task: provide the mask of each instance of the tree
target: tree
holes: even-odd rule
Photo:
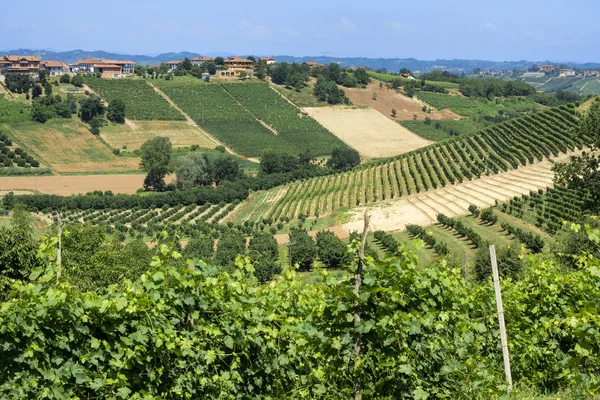
[[[359,68],[355,71],[354,72],[354,76],[359,84],[363,86],[367,85],[369,83],[370,79],[365,69],[363,68]]]
[[[31,112],[31,118],[35,121],[40,123],[44,123],[53,117],[54,117],[54,113],[51,107],[47,106],[45,103],[38,101],[34,101]]]
[[[91,134],[98,135],[99,135],[100,131],[100,127],[104,126],[104,120],[102,116],[98,115],[92,118],[90,122],[89,120]]]
[[[183,61],[177,65],[177,69],[181,69],[187,71],[191,71],[191,70],[193,66],[189,58],[185,57]]]
[[[217,68],[216,64],[212,61],[206,61],[208,62],[204,62],[203,65],[206,71],[207,72],[211,75],[215,75],[216,73]]]
[[[219,56],[220,57],[216,57],[214,61],[215,65],[219,66],[223,66],[224,64],[224,58]]]
[[[52,86],[50,83],[46,82],[44,85],[44,94],[47,96],[51,96],[53,91]]]
[[[14,279],[26,279],[29,275],[32,269],[44,266],[44,262],[37,257],[37,244],[30,238],[14,230],[10,230],[5,227],[0,227],[0,276],[3,276]]]
[[[158,68],[157,73],[163,75],[167,73],[169,71],[169,67],[168,66],[165,62],[161,62]]]
[[[77,87],[83,87],[83,82],[84,84],[83,78],[81,75],[77,74],[71,80],[71,84],[72,84]]]
[[[331,231],[321,231],[317,233],[316,240],[316,244],[319,258],[327,268],[339,268],[345,263],[350,261],[351,257],[348,256],[346,244]]]
[[[214,160],[212,168],[213,172],[213,178],[214,182],[218,185],[225,181],[234,181],[240,176],[240,172],[239,165],[236,160],[231,157],[227,156],[221,156]]]
[[[289,235],[290,241],[289,247],[290,257],[292,264],[298,264],[299,269],[303,271],[307,271],[311,269],[317,254],[317,248],[313,240],[304,229],[298,228],[292,228]]]
[[[249,249],[249,256],[254,266],[256,278],[261,282],[269,281],[273,276],[281,272],[281,266],[278,261],[278,248],[276,240],[272,234],[265,232],[259,232],[254,235],[250,241],[248,251]]]
[[[217,246],[217,251],[215,255],[215,263],[221,267],[228,271],[232,271],[234,267],[234,263],[237,255],[244,255],[246,248],[246,240],[243,234],[236,231],[228,231],[220,237]]]
[[[188,243],[184,250],[183,254],[185,258],[190,259],[198,259],[207,262],[207,263],[211,261],[213,257],[214,247],[214,239],[207,235],[200,235],[200,236],[192,238]]]
[[[43,92],[42,88],[41,86],[36,84],[33,88],[32,93],[32,98],[35,99],[41,96]]]
[[[126,110],[126,106],[123,100],[119,99],[114,99],[109,102],[107,113],[107,117],[111,122],[123,124],[125,121]]]
[[[392,117],[395,118],[397,114],[397,113],[396,109],[392,109],[391,112]]]
[[[145,66],[138,64],[136,64],[134,68],[134,74],[138,76],[145,76],[146,72],[147,74],[147,69]]]
[[[71,83],[71,79],[69,75],[67,74],[62,74],[60,78],[60,83],[67,84]]]
[[[105,107],[102,101],[98,96],[92,95],[82,100],[80,109],[81,119],[84,122],[88,122],[92,120],[96,116],[100,116],[104,115],[105,111]]]
[[[140,148],[140,155],[141,159],[140,168],[146,171],[147,175],[144,181],[144,185],[146,189],[152,189],[156,191],[161,191],[165,188],[164,178],[170,171],[171,150],[172,146],[170,140],[166,137],[159,136],[145,142]]]
[[[182,189],[185,189],[201,185],[209,185],[212,181],[210,175],[210,167],[205,155],[193,152],[180,157],[175,161],[174,170],[178,187]]]
[[[555,183],[568,186],[579,191],[585,200],[585,207],[592,212],[597,212],[600,208],[600,156],[599,152],[600,148],[600,98],[597,98],[591,105],[589,110],[581,119],[577,134],[591,138],[592,142],[591,151],[585,152],[580,156],[572,156],[569,163],[556,163],[552,169],[556,172]],[[583,196],[583,194],[588,194],[588,196]]]
[[[331,168],[341,170],[348,169],[360,164],[360,156],[357,150],[347,147],[340,147],[333,150],[331,157],[327,162],[327,166]]]
[[[257,78],[262,80],[266,78],[268,70],[268,68],[267,64],[265,60],[259,60],[256,64],[255,66],[254,73]]]

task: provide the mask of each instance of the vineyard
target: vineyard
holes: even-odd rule
[[[510,170],[541,161],[546,158],[583,148],[590,139],[578,137],[572,132],[578,120],[573,109],[566,106],[547,110],[540,113],[502,123],[476,133],[437,143],[390,159],[364,164],[349,172],[294,182],[287,186],[284,194],[273,203],[263,217],[269,220],[290,220],[301,216],[319,216],[342,207],[353,207],[425,192],[431,190]]]
[[[203,129],[240,154],[253,157],[261,154],[263,150],[268,148],[280,151],[292,152],[293,147],[281,137],[275,134],[256,120],[254,116],[240,105],[218,84],[194,85],[178,84],[176,82],[156,80],[156,85]]]
[[[507,203],[502,204],[502,211],[521,219],[534,223],[542,229],[551,234],[556,233],[562,226],[563,221],[578,221],[582,216],[582,207],[585,200],[577,191],[563,187],[557,186],[545,192],[541,190],[537,192],[533,191],[520,197],[516,196]]]
[[[373,78],[387,83],[390,83],[396,80],[409,81],[409,79],[400,77],[396,75],[387,74],[379,73],[372,71],[367,71],[368,75]],[[445,82],[431,81],[430,80],[426,81],[426,85],[427,84],[439,87],[446,89],[458,89],[459,85],[458,83],[450,82]]]
[[[299,150],[309,148],[313,154],[326,155],[331,153],[333,149],[345,145],[340,140],[312,118],[302,115],[300,110],[291,104],[267,85],[263,83],[254,83],[234,84],[222,84],[226,91],[230,94],[256,117],[277,131],[279,137],[285,140],[294,148]]]
[[[109,233],[116,233],[120,239],[124,240],[128,237],[135,239],[151,238],[166,228],[170,226],[172,230],[178,230],[182,235],[191,236],[200,229],[201,223],[215,224],[223,222],[239,203],[239,199],[228,204],[223,202],[218,204],[206,203],[200,206],[193,204],[185,206],[180,204],[175,206],[164,205],[163,207],[150,209],[140,206],[129,208],[99,209],[101,210],[88,209],[84,210],[76,209],[57,211],[47,214],[49,218],[57,220],[59,214],[63,222],[70,223],[74,222],[85,223],[105,227]]]
[[[0,94],[0,123],[4,122],[8,123],[15,122],[22,122],[30,120],[30,114],[28,109],[26,109],[22,103],[7,100],[3,94]]]
[[[184,116],[172,107],[143,80],[134,80],[126,79],[118,80],[108,79],[90,78],[85,81],[92,89],[109,102],[115,99],[120,99],[125,103],[126,109],[126,118],[133,120],[162,120],[167,121],[184,120]]]

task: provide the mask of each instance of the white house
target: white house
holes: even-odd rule
[[[267,65],[277,64],[276,63],[278,62],[273,58],[269,57],[261,57],[260,59],[261,61],[265,61]]]
[[[576,74],[574,70],[569,68],[565,68],[560,70],[560,74],[564,76],[575,76]]]
[[[166,62],[167,66],[168,66],[169,70],[173,70],[177,68],[177,65],[184,61],[182,60],[173,60]]]
[[[67,64],[61,61],[47,60],[40,63],[48,72],[50,76],[60,76],[69,72],[69,68]]]

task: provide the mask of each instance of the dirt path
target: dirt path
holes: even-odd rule
[[[505,202],[516,196],[553,186],[551,166],[551,161],[546,160],[541,162],[499,174],[476,179],[459,184],[402,197],[396,200],[383,202],[367,207],[358,207],[352,211],[350,221],[341,227],[345,230],[352,231],[362,229],[365,208],[369,209],[373,230],[396,231],[405,229],[407,224],[431,225],[436,222],[437,213],[443,213],[450,217],[455,217],[469,214],[468,205],[474,204],[481,208],[493,206],[496,201]],[[581,153],[577,151],[554,158],[555,161],[565,161],[569,156]]]

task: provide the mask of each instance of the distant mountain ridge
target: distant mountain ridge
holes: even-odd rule
[[[402,68],[406,68],[412,71],[418,70],[423,72],[435,69],[445,69],[450,71],[470,73],[474,68],[501,70],[526,69],[533,64],[559,64],[559,62],[552,62],[547,60],[539,61],[498,61],[458,59],[420,60],[413,58],[379,58],[351,57],[305,56],[301,57],[285,55],[269,55],[281,62],[292,62],[315,61],[325,64],[338,63],[343,67],[356,66],[364,66],[374,69],[384,68],[391,71],[398,71]],[[8,54],[29,55],[36,55],[48,60],[58,60],[68,63],[73,63],[84,58],[125,59],[131,60],[141,64],[150,65],[168,61],[182,59],[186,57],[191,58],[202,55],[207,56],[217,56],[238,55],[224,52],[213,52],[201,54],[188,51],[163,53],[155,56],[114,53],[98,50],[94,51],[76,50],[57,52],[47,50],[15,49],[13,50],[0,51],[0,55]],[[564,64],[574,68],[595,69],[600,68],[600,63],[584,63],[564,62]]]

